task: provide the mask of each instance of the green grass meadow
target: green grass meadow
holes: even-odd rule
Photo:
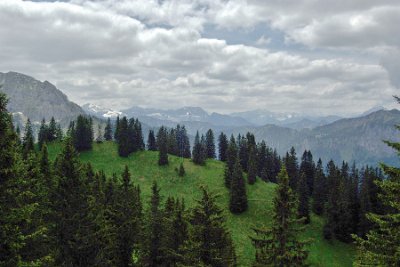
[[[256,184],[247,186],[249,205],[249,210],[240,215],[232,215],[228,210],[228,191],[225,187],[223,180],[224,164],[216,160],[207,160],[206,166],[198,166],[193,164],[190,159],[184,159],[183,162],[186,173],[185,177],[179,177],[176,170],[182,160],[174,156],[169,155],[169,166],[158,166],[158,152],[146,151],[137,152],[126,158],[118,157],[117,146],[111,142],[105,142],[101,144],[93,144],[93,150],[81,153],[79,158],[84,162],[90,162],[95,170],[103,170],[109,176],[116,172],[119,177],[125,165],[128,166],[134,183],[139,184],[141,188],[143,201],[148,202],[150,195],[150,190],[153,180],[157,181],[161,189],[161,194],[164,200],[169,196],[184,198],[187,207],[191,207],[200,196],[200,185],[207,186],[211,191],[220,195],[218,199],[220,207],[226,209],[227,226],[232,234],[238,258],[239,266],[251,266],[255,252],[250,240],[249,236],[253,234],[251,228],[256,227],[267,226],[271,220],[272,202],[276,185],[258,180]],[[325,241],[322,235],[323,218],[313,215],[311,224],[300,234],[304,238],[312,238],[313,242],[309,246],[310,253],[308,262],[313,266],[351,266],[354,254],[354,246],[335,241]],[[56,156],[61,150],[61,144],[50,144],[48,148],[50,159],[54,160]]]

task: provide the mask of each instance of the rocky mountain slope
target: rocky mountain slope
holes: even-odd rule
[[[6,94],[9,99],[8,110],[14,114],[14,117],[24,120],[29,117],[32,122],[40,122],[44,117],[48,122],[53,115],[57,121],[66,122],[78,116],[85,113],[80,106],[68,100],[67,96],[57,89],[54,85],[47,81],[42,82],[24,74],[13,72],[8,72],[6,73],[0,73],[0,91]]]

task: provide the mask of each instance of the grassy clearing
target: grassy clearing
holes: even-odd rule
[[[142,192],[142,199],[147,202],[150,197],[150,190],[152,182],[156,180],[161,188],[161,193],[165,200],[167,196],[184,198],[187,207],[191,207],[200,196],[199,186],[205,185],[212,191],[219,194],[219,205],[224,208],[228,207],[228,192],[223,183],[224,163],[214,160],[207,160],[205,167],[195,165],[189,160],[184,158],[183,162],[186,173],[185,177],[179,177],[176,170],[179,166],[181,159],[173,156],[169,156],[169,166],[158,167],[158,152],[144,151],[135,153],[126,158],[118,157],[116,145],[110,141],[102,144],[94,144],[92,151],[81,153],[80,157],[83,162],[90,162],[95,170],[103,169],[109,177],[114,173],[120,174],[126,164],[129,168],[134,182],[140,184]],[[233,215],[226,210],[227,225],[232,234],[236,249],[240,266],[250,266],[254,258],[254,249],[248,236],[253,235],[251,228],[270,224],[272,204],[275,188],[274,184],[257,181],[255,185],[247,186],[249,205],[249,210],[240,215]],[[309,261],[312,266],[351,266],[355,248],[349,245],[334,241],[328,242],[322,238],[323,217],[312,216],[312,222],[301,235],[305,238],[312,238],[313,242],[309,245],[310,252]],[[61,150],[61,144],[53,144],[49,146],[49,157],[53,160]]]

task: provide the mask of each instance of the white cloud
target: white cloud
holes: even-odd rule
[[[316,0],[254,1],[169,0],[163,1],[92,1],[74,0],[69,3],[36,3],[25,1],[5,0],[0,3],[0,71],[12,70],[26,73],[39,79],[52,81],[78,103],[94,102],[116,108],[137,105],[168,108],[184,105],[198,105],[210,110],[226,112],[258,108],[267,108],[277,111],[296,111],[334,113],[344,114],[361,111],[371,106],[389,103],[396,90],[391,83],[399,85],[397,64],[391,55],[398,53],[399,37],[394,34],[398,21],[396,1],[380,1],[378,6],[375,1],[324,1],[325,5]],[[301,51],[291,50],[271,51],[262,47],[272,41],[264,35],[253,42],[258,48],[241,44],[231,45],[222,39],[203,38],[207,24],[239,34],[242,29],[250,30],[261,23],[282,31],[289,40],[311,48],[326,49],[332,54],[325,58],[323,53],[311,58]],[[365,60],[359,57],[359,53],[371,53],[382,60]],[[352,52],[343,53],[343,49],[349,51],[360,50],[352,56]]]

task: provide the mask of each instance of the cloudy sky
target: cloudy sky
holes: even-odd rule
[[[36,1],[0,0],[0,72],[6,72],[10,70],[25,73],[38,79],[52,82],[78,104],[93,103],[118,109],[133,106],[170,108],[185,106],[200,106],[210,111],[217,111],[225,113],[254,109],[297,112],[312,114],[333,114],[348,115],[358,113],[377,105],[396,108],[392,96],[400,93],[400,0],[394,0],[163,0],[106,0]]]

